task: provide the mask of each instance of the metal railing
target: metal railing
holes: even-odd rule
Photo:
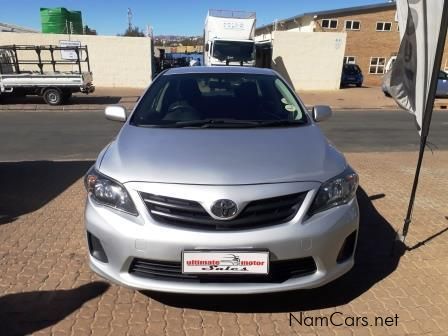
[[[4,73],[2,69],[4,65],[14,66],[14,73],[20,74],[22,71],[20,66],[27,65],[37,65],[41,74],[44,74],[44,66],[50,66],[55,73],[58,65],[77,65],[79,73],[82,74],[82,64],[86,64],[88,72],[90,72],[90,66],[88,50],[87,46],[70,46],[64,47],[53,45],[4,45],[0,47],[0,51],[3,55],[0,59],[0,74]],[[76,59],[70,60],[55,57],[55,51],[73,51],[76,55]],[[36,59],[19,59],[19,51],[35,51],[36,55]],[[49,53],[47,57],[45,57],[45,53]]]

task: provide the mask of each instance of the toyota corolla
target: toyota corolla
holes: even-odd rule
[[[356,197],[358,177],[340,152],[325,138],[317,124],[332,115],[328,106],[316,106],[309,112],[282,77],[271,69],[224,67],[195,67],[171,69],[159,75],[143,95],[130,115],[120,106],[107,107],[105,113],[108,119],[125,122],[119,134],[100,154],[95,164],[85,175],[85,185],[88,193],[85,212],[86,234],[90,255],[90,267],[99,275],[115,283],[133,288],[168,292],[210,294],[235,294],[272,292],[319,287],[341,276],[353,267],[358,233],[359,213]]]

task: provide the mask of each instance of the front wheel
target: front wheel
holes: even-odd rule
[[[48,105],[52,105],[53,106],[62,104],[63,100],[63,95],[61,91],[57,89],[53,88],[49,88],[44,91],[43,96],[44,100]]]

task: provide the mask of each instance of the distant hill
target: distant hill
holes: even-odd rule
[[[154,38],[155,45],[160,46],[193,46],[202,45],[203,43],[203,37],[201,36],[189,36],[169,35],[155,35]]]

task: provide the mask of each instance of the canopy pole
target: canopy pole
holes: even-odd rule
[[[427,143],[427,135],[422,135],[420,144],[420,148],[418,160],[415,174],[413,184],[412,190],[408,206],[408,208],[402,231],[402,233],[397,233],[397,239],[403,243],[405,243],[406,236],[409,230],[409,226],[412,220],[412,214],[415,201],[415,198],[417,190],[421,168],[423,160],[425,148]]]
[[[403,229],[401,234],[398,233],[396,239],[404,243],[409,230],[410,223],[412,222],[412,215],[418,183],[428,135],[431,122],[438,80],[438,77],[441,66],[443,55],[448,26],[448,2],[444,0],[443,7],[440,30],[435,57],[431,80],[422,123],[420,148],[416,171],[406,217],[404,221]]]

